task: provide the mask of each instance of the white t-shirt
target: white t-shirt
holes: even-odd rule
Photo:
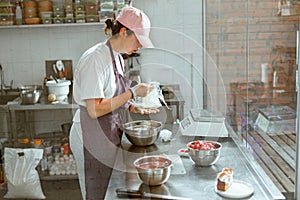
[[[105,42],[97,44],[86,51],[81,57],[76,67],[74,72],[73,91],[73,97],[76,103],[82,106],[86,106],[85,99],[100,98],[109,99],[113,97],[116,90],[115,76],[110,51]],[[113,51],[118,71],[123,76],[123,71],[122,66],[124,66],[124,61],[121,55],[117,52]],[[79,117],[79,108],[74,117],[73,122],[80,122]],[[121,61],[122,67],[120,64]]]

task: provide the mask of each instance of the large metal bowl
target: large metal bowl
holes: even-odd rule
[[[24,85],[19,88],[20,92],[20,96],[22,101],[22,104],[34,104],[38,102],[41,96],[43,90],[41,85]]]
[[[148,146],[154,144],[157,139],[158,139],[160,131],[162,127],[162,123],[152,120],[140,120],[138,121],[134,121],[123,124],[123,129],[127,138],[133,145],[140,146]]]
[[[204,142],[208,142],[213,144],[215,148],[216,149],[206,150],[200,150],[190,147],[192,146],[190,145],[195,143],[195,141],[192,141],[187,144],[188,153],[190,157],[194,162],[196,166],[210,166],[216,163],[218,160],[220,156],[220,151],[222,147],[222,146],[219,142],[211,141],[201,141]]]
[[[150,186],[156,186],[160,185],[164,183],[169,179],[171,171],[172,161],[166,157],[155,155],[151,156],[146,156],[139,158],[134,161],[134,165],[138,172],[138,175],[142,182]]]

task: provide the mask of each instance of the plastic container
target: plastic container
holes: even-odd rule
[[[15,15],[10,13],[6,14],[4,14],[0,13],[0,26],[10,25],[14,25],[15,17]]]
[[[113,11],[114,9],[114,4],[113,0],[102,0],[100,4],[100,10],[103,11]]]
[[[73,10],[66,10],[65,13],[65,17],[72,18],[74,17],[74,13]]]
[[[15,6],[11,4],[7,3],[9,4],[0,4],[0,13],[7,14],[16,12],[15,11]]]
[[[74,18],[72,17],[66,17],[65,19],[65,23],[74,23]]]
[[[61,18],[65,16],[65,13],[62,11],[57,11],[53,12],[53,17],[56,18]]]
[[[78,4],[75,4],[74,7],[75,11],[84,11],[84,4],[80,4],[82,3]]]
[[[50,17],[51,18],[46,17],[44,18],[42,18],[42,24],[52,24],[52,18]]]
[[[108,18],[114,18],[115,14],[115,12],[113,11],[99,11],[98,14],[99,12],[99,17],[100,21],[104,21]]]
[[[99,18],[98,15],[87,15],[86,18],[86,22],[92,23],[95,22],[99,22]]]
[[[86,2],[85,9],[86,15],[97,15],[98,13],[99,7],[96,3],[88,2],[87,4]]]
[[[85,11],[75,11],[75,15],[76,17],[79,16],[85,17]]]
[[[60,17],[57,17],[53,18],[53,23],[56,24],[60,24],[64,23],[64,18]]]
[[[85,23],[85,21],[86,23],[85,16],[76,16],[76,23]]]
[[[53,11],[56,12],[63,12],[64,11],[64,7],[63,4],[57,4],[53,5]]]
[[[65,5],[65,9],[66,11],[71,10],[73,10],[73,3],[66,3]]]

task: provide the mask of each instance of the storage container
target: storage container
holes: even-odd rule
[[[114,5],[113,0],[102,0],[100,4],[100,10],[103,11],[113,11],[114,9]]]
[[[54,4],[53,7],[53,11],[56,12],[63,12],[64,10],[64,5],[62,4]]]
[[[98,13],[99,7],[96,3],[88,2],[87,4],[86,2],[85,9],[86,15],[97,15]]]
[[[53,23],[55,24],[59,24],[64,23],[64,18],[60,17],[57,17],[53,18]]]
[[[53,12],[40,12],[39,14],[40,18],[52,18],[53,14],[52,16]]]
[[[65,17],[72,17],[73,19],[74,14],[73,10],[66,10],[65,13]]]
[[[52,18],[50,17],[51,18],[47,17],[44,17],[46,18],[42,18],[42,23],[45,24],[52,24]]]
[[[84,4],[75,4],[74,7],[75,11],[84,11]]]
[[[0,24],[1,26],[10,25],[14,25],[15,19],[15,15],[10,13],[6,14],[1,13],[0,16]]]
[[[71,10],[73,10],[73,3],[66,3],[65,5],[65,9],[66,11]]]
[[[85,23],[85,21],[86,23],[85,16],[76,16],[76,23]]]
[[[15,6],[11,4],[0,4],[0,13],[9,13],[7,14],[11,13],[15,13]]]
[[[45,7],[50,8],[48,7],[53,7],[53,2],[49,0],[41,0],[43,1],[38,1],[38,6],[41,7]]]
[[[65,19],[65,23],[74,23],[74,18],[72,17],[66,17]]]
[[[61,18],[65,16],[64,12],[62,11],[57,11],[53,12],[53,17],[56,18]]]
[[[28,0],[24,1],[24,7],[37,7],[37,2],[34,0]]]
[[[25,18],[25,24],[39,24],[41,21],[41,19],[37,17],[33,17],[35,18]]]
[[[75,11],[75,16],[78,17],[76,16],[80,16],[84,17],[85,15],[85,11]]]
[[[89,23],[95,22],[99,22],[99,16],[97,15],[86,15],[86,22],[91,22]]]
[[[108,18],[114,18],[115,14],[115,12],[113,11],[99,11],[99,17],[100,21],[104,21]]]

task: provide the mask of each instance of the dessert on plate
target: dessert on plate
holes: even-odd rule
[[[217,186],[216,184],[217,190],[226,192],[230,187],[233,181],[233,169],[231,168],[223,168],[222,172],[220,172],[217,176]]]

